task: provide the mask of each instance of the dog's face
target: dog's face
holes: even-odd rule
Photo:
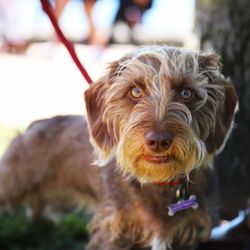
[[[192,52],[169,47],[157,46],[142,48],[118,61],[111,64],[106,75],[90,86],[85,95],[90,134],[95,149],[99,157],[99,162],[105,162],[114,156],[122,170],[135,176],[142,182],[148,182],[167,181],[183,174],[187,175],[194,168],[199,166],[207,159],[209,154],[213,155],[222,148],[230,132],[237,104],[237,98],[235,90],[229,81],[224,78],[220,72],[220,63],[217,55]]]

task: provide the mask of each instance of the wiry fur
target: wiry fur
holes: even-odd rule
[[[0,162],[0,206],[8,205],[13,206],[22,201],[28,202],[33,208],[33,218],[39,216],[46,205],[71,208],[77,204],[93,203],[96,212],[90,227],[91,239],[88,246],[88,250],[127,250],[144,249],[163,250],[171,248],[176,249],[187,249],[208,238],[212,224],[216,221],[217,204],[216,189],[216,180],[211,167],[214,157],[223,147],[231,131],[237,104],[237,97],[234,87],[220,72],[220,62],[217,55],[183,50],[164,46],[155,46],[140,49],[110,64],[106,74],[96,82],[92,84],[85,94],[90,138],[97,156],[96,160],[102,169],[92,165],[92,148],[88,142],[89,137],[84,120],[79,117],[58,117],[33,123],[24,134],[14,139]],[[191,209],[179,212],[173,217],[168,216],[167,206],[178,201],[176,194],[178,186],[158,185],[158,182],[169,181],[183,176],[187,176],[187,192],[197,196],[199,208],[195,210]],[[169,148],[161,152],[152,152],[146,144],[145,135],[148,131],[167,132],[173,134],[173,142]],[[196,95],[188,102],[181,98],[180,93],[183,88],[191,88]],[[137,100],[131,98],[131,89],[135,86],[141,88],[144,94]],[[164,156],[169,160],[165,162],[153,162],[146,160],[153,155]]]
[[[220,64],[215,54],[208,55],[164,47],[141,48],[130,56],[121,61],[116,70],[109,79],[102,79],[93,88],[98,87],[103,88],[103,92],[96,97],[97,102],[102,102],[99,115],[100,123],[96,122],[98,129],[90,127],[95,148],[97,149],[100,161],[106,162],[110,158],[115,156],[122,169],[132,173],[141,176],[141,181],[150,177],[152,168],[160,173],[151,173],[159,177],[153,181],[162,181],[173,178],[182,171],[185,175],[206,160],[207,150],[214,154],[224,143],[225,131],[221,132],[223,139],[211,148],[206,144],[210,136],[215,133],[219,113],[225,108],[220,106],[224,103],[226,88],[232,88],[230,84],[219,72]],[[152,129],[166,129],[175,135],[175,141],[168,154],[176,159],[176,164],[171,163],[168,167],[168,174],[159,165],[158,170],[144,162],[136,164],[141,156],[146,153],[145,145],[142,143],[145,131]],[[142,86],[149,95],[135,105],[125,96],[132,87],[137,85]],[[178,91],[185,87],[193,88],[197,96],[194,101],[187,104],[179,100]],[[109,133],[104,137],[109,136],[109,140],[102,141],[101,146],[94,137],[98,137],[93,129],[97,129],[98,133],[105,132]],[[227,132],[231,125],[231,121],[225,129]]]
[[[89,208],[95,209],[99,200],[99,168],[90,164],[93,160],[92,155],[93,149],[89,142],[89,137],[86,123],[83,117],[79,116],[59,116],[48,119],[33,122],[25,132],[14,139],[3,156],[0,161],[0,211],[9,208],[14,208],[23,202],[31,207],[31,215],[33,220],[38,220],[45,215],[47,210],[55,212],[66,212],[75,209],[82,208],[87,204]]]
[[[134,249],[138,247],[148,247],[159,244],[159,249],[174,247],[187,247],[195,245],[199,241],[207,239],[211,226],[208,204],[213,204],[211,195],[208,191],[215,185],[211,168],[206,168],[212,165],[213,157],[223,147],[232,127],[235,112],[237,105],[237,96],[233,85],[221,74],[219,57],[215,54],[189,51],[165,46],[155,46],[142,48],[110,64],[106,74],[86,91],[85,96],[91,140],[96,152],[98,164],[106,167],[102,168],[103,201],[92,223],[92,238],[88,249]],[[176,187],[159,187],[156,182],[169,181],[184,175],[190,181],[188,185],[189,193],[197,195],[199,202],[199,208],[195,210],[190,209],[179,213],[173,217],[168,217],[166,206],[176,201]],[[167,132],[172,134],[174,139],[170,147],[163,152],[152,152],[147,145],[145,135],[148,131]],[[182,98],[180,94],[184,88],[192,89],[193,97],[188,101]],[[130,92],[135,86],[140,88],[143,93],[139,99],[131,98]],[[148,157],[166,157],[167,161],[163,162],[148,161]]]

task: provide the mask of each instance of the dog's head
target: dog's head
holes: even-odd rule
[[[142,48],[116,62],[111,63],[106,74],[99,80],[91,85],[85,94],[86,103],[89,126],[92,142],[99,158],[99,164],[104,164],[114,156],[120,167],[128,173],[133,174],[142,182],[168,181],[182,174],[188,174],[192,169],[201,165],[210,156],[221,150],[231,130],[237,103],[237,96],[233,85],[220,73],[220,62],[217,54],[209,54],[187,51],[171,47],[155,46]]]

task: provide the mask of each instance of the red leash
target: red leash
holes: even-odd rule
[[[87,82],[89,84],[93,83],[92,82],[92,80],[86,70],[81,63],[78,57],[72,44],[64,35],[58,24],[54,14],[53,9],[49,0],[40,0],[44,11],[46,12],[56,32],[58,36],[61,41],[65,46],[76,65]]]

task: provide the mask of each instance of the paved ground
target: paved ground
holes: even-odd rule
[[[25,126],[34,120],[61,114],[84,114],[83,95],[83,91],[87,88],[87,84],[67,53],[62,45],[45,43],[43,44],[35,44],[30,47],[25,55],[18,55],[0,54],[0,124],[13,127]],[[95,47],[77,45],[77,52],[82,62],[83,62],[92,78],[97,79],[101,74],[105,67],[105,63],[118,58],[126,52],[131,50],[132,46],[119,46],[101,50]]]

